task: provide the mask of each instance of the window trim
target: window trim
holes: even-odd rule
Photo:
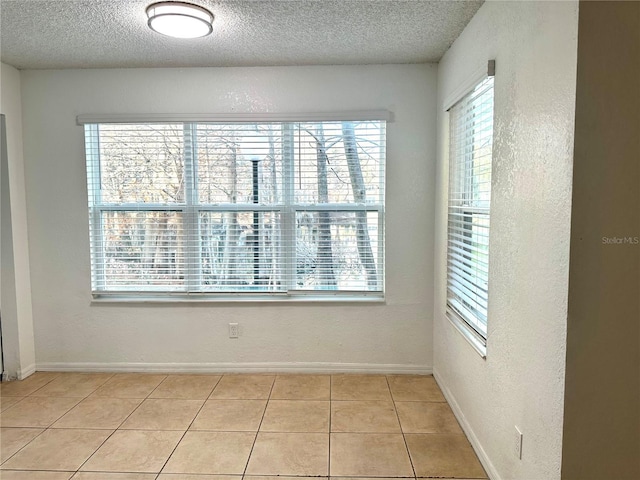
[[[378,110],[332,111],[322,112],[298,113],[261,112],[253,113],[216,113],[212,114],[194,113],[180,113],[110,114],[81,114],[76,117],[77,126],[83,126],[89,124],[150,123],[258,123],[266,122],[283,123],[310,123],[326,121],[384,121],[388,124],[394,122],[394,114],[388,110],[380,109]]]
[[[445,151],[448,164],[445,236],[445,258],[444,293],[445,315],[450,323],[475,350],[485,360],[487,353],[489,293],[487,291],[487,334],[480,333],[473,325],[474,321],[465,318],[465,308],[457,307],[449,303],[449,267],[450,263],[449,256],[449,230],[451,203],[450,195],[451,181],[451,149],[448,143],[451,138],[450,123],[451,109],[470,94],[477,87],[490,77],[495,77],[495,60],[490,60],[486,68],[477,71],[447,97],[444,103],[445,117],[447,128],[447,147]],[[466,210],[482,210],[482,212],[474,212],[488,215],[490,223],[491,215],[491,203],[488,208],[466,207]],[[476,321],[476,315],[471,312],[466,312]],[[492,114],[495,120],[495,99]],[[490,240],[486,243],[490,249]],[[492,147],[492,164],[493,162],[493,145]],[[492,144],[494,139],[492,131]],[[491,229],[489,227],[489,236]]]
[[[447,307],[446,312],[446,316],[448,320],[455,329],[476,351],[480,355],[482,359],[486,359],[487,353],[487,349],[486,340],[470,327],[467,322],[458,315],[455,311],[450,309]]]
[[[295,225],[296,212],[312,211],[355,212],[373,212],[378,213],[377,264],[381,270],[378,276],[379,290],[372,291],[352,290],[319,290],[292,288],[276,291],[191,291],[187,279],[199,278],[200,274],[185,274],[185,287],[175,290],[101,290],[96,287],[104,284],[104,260],[91,261],[96,267],[91,269],[92,283],[96,288],[91,289],[92,301],[99,304],[115,302],[139,303],[194,302],[248,302],[261,303],[284,302],[325,302],[385,303],[386,254],[385,235],[385,213],[386,195],[380,203],[365,204],[347,203],[309,204],[295,203],[293,162],[283,162],[285,190],[291,189],[285,202],[271,205],[225,203],[197,205],[190,196],[197,192],[193,182],[192,164],[196,161],[189,149],[185,147],[185,184],[192,186],[185,191],[185,202],[178,204],[125,203],[121,204],[101,204],[100,189],[89,184],[89,195],[90,235],[98,250],[102,251],[102,213],[108,211],[121,212],[156,211],[179,212],[183,215],[197,215],[202,212],[278,212]],[[99,124],[140,123],[184,123],[196,128],[199,123],[226,123],[230,124],[259,123],[281,123],[292,126],[297,123],[334,122],[347,121],[359,122],[378,121],[386,124],[393,121],[393,113],[385,110],[346,112],[325,112],[305,114],[272,113],[254,114],[211,114],[77,115],[77,124],[85,127],[85,145],[90,137],[99,138]],[[289,248],[293,253],[285,257],[283,278],[295,286],[296,271],[295,258],[295,228],[291,228],[292,235],[284,236],[285,249]],[[100,177],[94,173],[100,166],[99,154],[85,147],[86,163],[90,179]],[[386,161],[386,130],[385,126],[384,163],[381,167],[384,172]],[[290,228],[283,222],[282,230]],[[188,262],[187,268],[193,268],[192,262]],[[286,141],[282,149],[288,149]],[[383,175],[382,184],[387,183]]]
[[[164,292],[160,295],[154,295],[149,292],[132,292],[128,294],[121,293],[108,295],[100,294],[92,294],[91,304],[102,305],[126,303],[127,304],[156,304],[179,303],[207,303],[230,304],[244,303],[257,304],[290,303],[305,304],[309,303],[332,304],[387,304],[384,294],[373,294],[369,292],[349,292],[345,291],[337,292],[301,291],[301,293],[289,292],[272,292],[259,294],[242,292],[234,293],[217,293],[213,292],[201,293],[186,293],[182,292],[173,294]]]

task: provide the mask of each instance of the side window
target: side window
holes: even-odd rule
[[[486,346],[489,287],[489,253],[492,153],[493,131],[494,80],[491,76],[486,78],[450,109],[450,155],[447,244],[447,314],[474,337],[481,346]]]

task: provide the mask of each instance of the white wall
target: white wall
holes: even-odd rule
[[[26,171],[37,361],[39,368],[91,368],[143,367],[195,369],[246,368],[270,368],[369,369],[377,371],[430,371],[432,365],[433,217],[435,158],[435,135],[436,67],[427,65],[402,66],[355,66],[255,68],[22,71]],[[82,128],[75,124],[76,114],[118,113],[303,112],[382,108],[392,110],[396,120],[388,125],[386,305],[378,304],[103,304],[91,303],[86,186]],[[242,334],[238,340],[228,339],[227,322],[240,322]]]
[[[2,302],[2,328],[3,338],[4,372],[7,378],[22,378],[32,373],[35,368],[35,358],[31,295],[27,224],[26,215],[25,176],[24,172],[20,72],[11,66],[0,63],[0,112],[6,116],[7,158],[3,160],[3,174],[7,172],[7,178],[2,179],[2,260],[1,292]]]
[[[438,74],[439,133],[437,185],[436,283],[434,325],[434,372],[492,477],[511,480],[560,479],[568,278],[573,134],[575,101],[578,4],[573,2],[486,2],[440,62]],[[487,357],[484,361],[445,318],[447,160],[446,155],[446,117],[443,101],[490,59],[496,59],[494,141]],[[519,461],[514,453],[515,425],[524,433],[523,458]]]

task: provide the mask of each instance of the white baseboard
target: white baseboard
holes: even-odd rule
[[[32,364],[24,368],[21,368],[17,373],[17,378],[18,380],[22,380],[26,378],[32,374],[36,372],[37,368],[36,369],[36,364]]]
[[[5,382],[10,381],[18,380],[22,380],[26,378],[36,372],[37,370],[36,364],[32,364],[24,368],[21,368],[14,372],[10,372],[6,370],[0,373],[1,377],[1,381]]]
[[[252,363],[127,363],[67,362],[45,362],[38,363],[35,369],[39,371],[102,372],[182,373],[369,373],[392,374],[432,374],[432,367],[425,365],[386,364],[335,363],[315,362],[292,362],[280,363],[276,362]]]
[[[486,472],[490,480],[502,480],[496,469],[483,448],[480,442],[453,395],[441,378],[436,370],[433,370],[434,377],[457,419],[470,442]]]

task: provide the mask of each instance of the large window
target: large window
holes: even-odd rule
[[[327,121],[310,123],[261,122],[257,123],[85,123],[91,244],[92,288],[94,295],[250,295],[381,296],[384,290],[384,201],[385,121]]]
[[[460,322],[482,345],[486,345],[489,283],[489,245],[493,126],[493,76],[485,79],[450,109],[450,159],[447,261],[447,310],[450,317]]]

